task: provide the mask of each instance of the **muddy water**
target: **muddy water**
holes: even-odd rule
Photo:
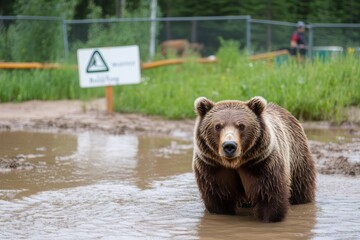
[[[327,143],[331,142],[334,143],[347,143],[351,142],[360,138],[360,136],[352,134],[352,130],[333,128],[335,129],[305,129],[306,134],[309,139],[315,141],[317,141]]]
[[[0,239],[78,239],[101,238],[128,239],[262,239],[360,239],[360,178],[319,175],[316,203],[291,207],[287,218],[283,223],[263,224],[254,219],[248,211],[239,216],[229,216],[213,215],[206,213],[200,200],[191,169],[192,142],[176,139],[157,137],[141,137],[133,135],[116,136],[86,133],[68,135],[62,134],[18,132],[0,132],[0,157],[5,158],[23,157],[32,167],[28,169],[5,171],[0,172]]]

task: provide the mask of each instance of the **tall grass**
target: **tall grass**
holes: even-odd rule
[[[311,63],[305,63],[299,64],[294,61],[287,62],[275,67],[271,64],[264,62],[249,62],[245,56],[238,53],[236,42],[227,42],[216,55],[219,60],[217,64],[202,65],[192,62],[179,66],[174,66],[154,69],[143,72],[144,81],[139,85],[116,88],[116,100],[115,105],[116,111],[127,112],[141,112],[164,116],[168,118],[185,118],[194,117],[193,102],[198,96],[205,96],[215,101],[226,99],[246,100],[257,95],[265,97],[269,102],[273,102],[286,108],[301,120],[328,120],[341,121],[346,119],[344,111],[346,107],[353,105],[360,105],[360,63],[359,58],[349,57],[334,58],[325,63],[319,60],[315,60]]]
[[[36,99],[41,100],[73,99],[89,99],[104,96],[104,90],[99,88],[91,89],[82,89],[79,87],[78,74],[76,70],[70,69],[58,69],[56,70],[0,70],[0,102],[7,102],[11,101],[16,102]]]
[[[193,103],[198,96],[205,96],[215,101],[226,99],[233,99],[246,100],[257,95],[263,96],[269,101],[284,107],[302,120],[330,120],[339,121],[346,120],[344,109],[353,105],[360,106],[360,58],[353,56],[334,58],[324,62],[318,60],[298,64],[294,61],[284,61],[281,65],[264,62],[250,62],[246,56],[238,53],[238,45],[234,42],[225,42],[217,54],[218,64],[199,64],[192,60],[182,65],[170,66],[142,71],[143,82],[139,85],[114,86],[115,111],[122,112],[139,112],[147,114],[163,116],[167,118],[194,118]],[[77,71],[69,69],[68,70],[0,71],[0,101],[23,101],[33,99],[49,100],[54,99],[86,99],[104,96],[104,88],[86,89],[80,89]]]

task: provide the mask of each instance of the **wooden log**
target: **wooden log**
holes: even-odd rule
[[[252,61],[263,60],[270,60],[276,57],[277,56],[287,55],[289,54],[288,50],[284,49],[285,50],[282,50],[270,52],[259,54],[254,55],[250,56],[250,60]]]
[[[58,64],[47,64],[35,62],[0,62],[0,69],[56,69],[62,67]]]

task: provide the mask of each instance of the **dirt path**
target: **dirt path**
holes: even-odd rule
[[[159,117],[151,117],[140,114],[123,114],[117,113],[109,114],[105,112],[105,99],[101,99],[87,102],[63,100],[64,101],[32,101],[21,103],[4,103],[0,104],[0,130],[39,130],[62,131],[99,131],[114,134],[152,134],[174,136],[191,140],[193,131],[194,120],[165,120]],[[354,137],[350,142],[342,143],[338,144],[334,143],[325,143],[310,141],[311,150],[317,162],[318,171],[323,174],[341,174],[355,176],[360,174],[360,126],[357,122],[356,124],[345,124],[341,127],[348,130]],[[335,128],[332,124],[325,122],[317,123],[312,122],[303,124],[305,128],[313,128],[326,129]],[[8,160],[4,159],[0,159],[0,165],[5,166],[19,166],[13,163],[14,159]]]
[[[64,131],[70,130],[85,131],[83,130],[100,131],[115,134],[137,133],[138,134],[162,134],[189,137],[192,133],[194,120],[190,120],[172,121],[163,119],[159,117],[152,117],[139,114],[132,114],[106,113],[105,108],[106,104],[104,99],[99,99],[88,102],[64,100],[62,101],[32,101],[21,103],[6,103],[0,104],[0,129],[17,130],[34,129]]]

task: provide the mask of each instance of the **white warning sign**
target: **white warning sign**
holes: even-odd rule
[[[117,85],[134,84],[139,83],[141,78],[140,69],[140,64],[139,47],[134,45],[135,46],[112,47],[84,49],[78,49],[77,53],[78,63],[78,68],[80,81],[80,85],[82,88],[91,87],[108,86]]]

